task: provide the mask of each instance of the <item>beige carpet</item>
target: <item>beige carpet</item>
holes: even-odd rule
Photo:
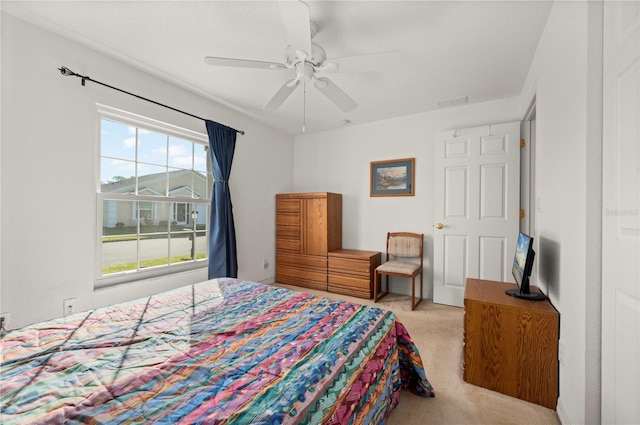
[[[422,398],[403,389],[399,403],[387,421],[388,425],[465,424],[543,424],[560,425],[556,411],[466,383],[462,378],[462,357],[463,309],[435,304],[428,300],[424,300],[413,313],[410,308],[410,297],[394,294],[390,294],[375,306],[393,311],[401,322],[405,325],[419,350],[424,363],[427,375],[436,393],[436,398]],[[342,299],[361,304],[374,305],[373,301],[287,285],[274,284],[281,287],[335,299]]]

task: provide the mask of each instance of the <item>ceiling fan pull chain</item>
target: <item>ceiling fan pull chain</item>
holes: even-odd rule
[[[306,82],[303,82],[303,119],[302,132],[304,133],[306,130]]]

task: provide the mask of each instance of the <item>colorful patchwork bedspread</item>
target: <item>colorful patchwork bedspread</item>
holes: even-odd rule
[[[424,396],[434,396],[421,359],[406,330],[392,313],[376,308],[322,298],[257,283],[225,278],[188,286],[154,296],[73,315],[8,332],[1,340],[0,397],[0,422],[4,424],[46,423],[93,424],[138,423],[195,424],[381,424],[397,404],[400,387]]]

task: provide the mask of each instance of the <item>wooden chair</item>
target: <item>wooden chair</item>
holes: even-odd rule
[[[411,278],[412,290],[412,312],[423,299],[423,247],[424,235],[415,233],[403,232],[389,232],[387,235],[386,258],[386,262],[376,268],[375,273],[374,296],[374,302],[377,302],[389,293],[389,276],[393,276]],[[420,299],[415,303],[415,278],[420,274]],[[386,275],[386,291],[381,294],[381,275]],[[419,258],[419,263],[399,260],[401,258]]]

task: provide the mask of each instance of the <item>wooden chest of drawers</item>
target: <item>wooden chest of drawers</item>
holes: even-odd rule
[[[306,287],[327,291],[327,255],[329,251],[340,249],[342,245],[342,199],[340,194],[328,193],[317,193],[277,194],[276,200],[276,282]]]
[[[328,252],[328,291],[362,298],[371,299],[373,295],[373,289],[375,269],[381,262],[381,252],[344,249]]]

